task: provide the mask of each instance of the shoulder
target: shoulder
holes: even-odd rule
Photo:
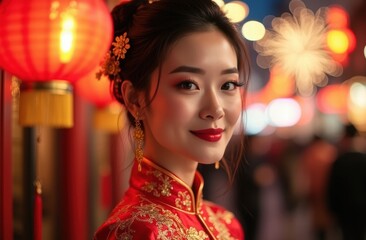
[[[181,220],[176,214],[159,204],[141,199],[138,203],[130,204],[126,202],[121,202],[114,210],[111,215],[103,225],[95,232],[94,240],[102,240],[106,239],[110,240],[115,239],[159,239],[167,234],[177,235],[181,234],[180,228],[181,226]]]
[[[124,198],[114,209],[111,214],[108,218],[99,228],[95,234],[94,240],[109,239],[107,240],[118,239],[138,239],[137,236],[144,236],[145,239],[154,239],[153,236],[155,231],[154,228],[155,228],[153,224],[146,224],[148,223],[152,223],[152,215],[157,215],[159,212],[159,208],[154,206],[154,204],[144,201],[137,202],[133,201],[127,201]],[[153,209],[156,213],[149,212],[149,208]]]
[[[224,239],[244,239],[244,232],[242,227],[239,221],[231,211],[229,211],[221,206],[216,204],[209,201],[205,201],[204,200],[203,205],[204,212],[206,212],[208,221],[212,223],[215,227],[217,229],[222,233],[226,233],[227,235],[228,236],[232,236]]]
[[[230,224],[230,223],[238,221],[233,213],[230,211],[221,206],[209,201],[204,201],[204,205],[210,214],[212,214],[218,217],[224,221]]]
[[[364,171],[366,168],[366,154],[359,152],[346,152],[341,154],[337,157],[333,163],[331,168],[331,172],[333,175],[336,174],[340,176],[342,175],[346,177],[348,177],[350,173],[352,175],[363,175]]]

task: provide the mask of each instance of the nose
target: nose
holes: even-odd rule
[[[200,116],[200,118],[210,120],[216,120],[221,119],[224,115],[224,110],[220,101],[219,97],[215,93],[211,92],[204,96],[203,102],[204,102],[203,106],[199,114]]]

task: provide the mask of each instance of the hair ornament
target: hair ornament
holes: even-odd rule
[[[124,32],[123,35],[118,36],[115,38],[115,42],[112,43],[113,47],[114,46],[113,50],[113,54],[117,57],[117,60],[122,59],[124,59],[128,49],[130,48],[129,39],[128,37],[127,39],[127,32]]]
[[[101,62],[100,65],[100,69],[96,74],[96,78],[100,80],[102,76],[102,75],[107,76],[113,76],[113,80],[119,78],[118,75],[121,71],[119,61],[120,59],[124,59],[128,49],[130,48],[129,39],[126,32],[125,31],[122,35],[118,36],[116,36],[114,42],[112,42],[113,49],[107,52],[104,58]]]

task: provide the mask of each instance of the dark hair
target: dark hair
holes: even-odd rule
[[[124,104],[121,94],[121,83],[125,80],[130,80],[136,90],[145,92],[147,97],[150,87],[150,80],[152,72],[161,66],[170,46],[183,36],[195,32],[207,31],[214,28],[222,32],[234,48],[237,56],[240,81],[244,83],[246,88],[249,76],[249,60],[243,39],[237,28],[228,19],[217,4],[211,0],[133,0],[128,2],[124,2],[116,6],[112,11],[112,15],[114,26],[114,36],[119,36],[126,32],[130,42],[130,47],[126,53],[126,57],[119,62],[121,70],[119,77],[123,81],[113,81],[113,93],[118,101]],[[131,114],[127,112],[130,123],[134,126],[134,120]],[[236,162],[234,169],[236,169],[240,161]],[[223,164],[228,168],[227,163]]]

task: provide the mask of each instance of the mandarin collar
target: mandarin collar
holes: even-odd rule
[[[142,192],[150,198],[155,199],[160,202],[182,211],[193,213],[200,212],[202,201],[202,191],[204,183],[202,176],[196,171],[192,188],[189,186],[174,174],[168,170],[160,166],[145,157],[141,163],[142,169],[139,173],[136,162],[132,169],[130,181],[130,186]]]

